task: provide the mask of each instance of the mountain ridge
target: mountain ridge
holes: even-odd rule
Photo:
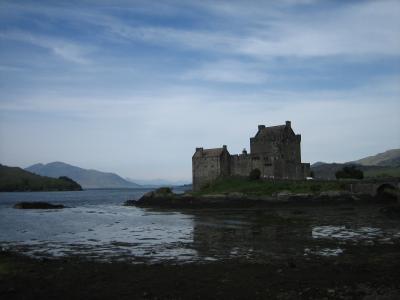
[[[311,170],[313,171],[315,178],[322,179],[335,179],[335,173],[341,169],[346,165],[357,165],[364,173],[365,177],[383,177],[400,176],[400,149],[390,149],[390,150],[353,161],[342,163],[335,163],[317,162],[311,165]]]
[[[350,162],[348,163],[360,164],[358,165],[369,166],[400,166],[400,149],[390,149],[390,150],[360,159],[355,161]]]
[[[24,169],[26,170],[39,175],[56,178],[62,176],[67,176],[80,184],[84,188],[140,188],[140,185],[126,180],[117,174],[110,172],[104,172],[93,169],[86,169],[68,164],[60,161],[56,161],[47,164],[39,163],[30,166]]]

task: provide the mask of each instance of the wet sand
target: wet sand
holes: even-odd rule
[[[363,252],[356,248],[352,249],[358,258],[349,261],[346,257],[320,257],[311,259],[301,258],[290,260],[272,260],[268,263],[255,263],[238,260],[223,261],[199,264],[186,264],[182,265],[164,264],[149,265],[145,264],[113,263],[97,263],[76,259],[38,260],[7,253],[0,253],[0,298],[5,299],[400,299],[400,250],[397,245],[374,246]]]

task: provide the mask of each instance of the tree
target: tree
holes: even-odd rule
[[[364,177],[363,171],[359,170],[355,165],[351,165],[349,166],[345,166],[340,170],[335,173],[336,178],[339,179],[363,179]]]
[[[256,168],[257,169],[254,169],[250,172],[249,177],[250,180],[256,180],[260,179],[261,173],[261,171],[260,170]]]

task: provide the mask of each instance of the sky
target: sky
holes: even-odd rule
[[[330,1],[326,0],[238,1],[54,1],[0,1],[0,164],[24,167],[37,163],[61,161],[82,167],[117,173],[125,177],[147,179],[191,180],[191,158],[196,147],[215,148],[226,144],[231,154],[240,153],[244,147],[249,149],[249,138],[257,133],[257,124],[279,125],[290,119],[294,131],[302,135],[302,162],[344,162],[400,147],[400,1]]]

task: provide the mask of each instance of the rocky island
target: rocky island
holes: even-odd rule
[[[285,125],[271,126],[259,125],[255,136],[250,138],[250,154],[244,149],[242,154],[234,155],[230,154],[226,145],[221,148],[206,149],[198,147],[192,157],[193,192],[181,194],[174,194],[169,188],[163,188],[147,193],[137,201],[128,201],[124,204],[142,207],[191,208],[212,207],[244,207],[265,206],[276,204],[321,203],[325,202],[336,203],[380,199],[397,201],[399,197],[399,178],[363,180],[363,173],[354,166],[346,166],[338,173],[344,180],[315,180],[312,176],[309,163],[302,163],[300,146],[301,142],[301,135],[294,132],[290,121],[286,121]]]
[[[217,180],[211,184],[197,192],[188,192],[181,194],[174,194],[170,188],[161,188],[147,193],[138,200],[130,200],[124,203],[128,206],[170,208],[217,208],[238,207],[242,208],[251,207],[262,207],[278,205],[316,204],[365,203],[377,201],[382,202],[396,202],[398,198],[398,185],[399,180],[367,181],[291,181],[251,180],[247,178],[232,177]]]

